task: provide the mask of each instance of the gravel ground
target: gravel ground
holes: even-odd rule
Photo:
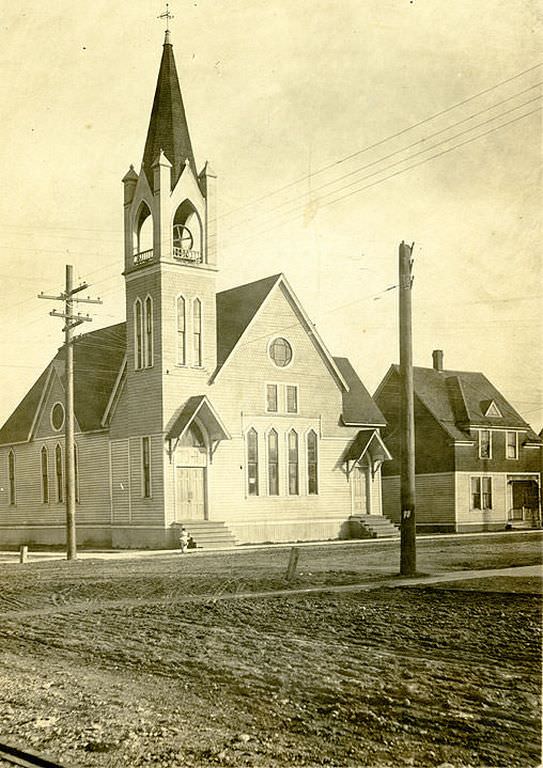
[[[168,766],[393,766],[537,766],[541,758],[540,717],[541,600],[532,581],[524,580],[524,593],[511,594],[511,579],[480,584],[475,591],[468,582],[429,588],[379,588],[374,591],[217,600],[217,595],[240,586],[227,559],[209,559],[205,570],[187,558],[172,575],[172,561],[131,564],[61,563],[0,570],[0,594],[4,613],[0,627],[0,736],[53,756],[70,766]],[[253,560],[243,585],[276,586],[280,574],[265,575],[268,564]],[[337,583],[349,583],[357,570],[340,561],[336,571],[316,570],[318,580],[331,573]],[[518,565],[538,558],[522,551]],[[195,598],[190,604],[178,598],[189,592]],[[503,551],[504,564],[510,565],[514,555]]]

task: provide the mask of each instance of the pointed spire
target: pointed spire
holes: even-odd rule
[[[170,41],[170,31],[166,30],[162,56],[149,127],[144,152],[142,165],[152,189],[153,183],[153,175],[152,166],[161,149],[172,165],[172,190],[176,184],[183,170],[187,159],[196,177],[196,167],[174,58],[172,45]]]

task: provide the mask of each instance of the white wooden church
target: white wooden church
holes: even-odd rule
[[[383,523],[380,466],[390,456],[378,433],[386,421],[347,359],[332,357],[282,273],[217,294],[216,177],[207,164],[198,172],[193,153],[170,39],[167,31],[140,173],[131,168],[124,178],[124,202],[126,322],[80,336],[74,346],[75,390],[76,518],[79,545],[162,548],[176,545],[175,527],[182,521],[199,545],[345,538],[353,534],[353,515]],[[0,544],[61,544],[65,541],[64,396],[64,355],[61,349],[0,430]]]

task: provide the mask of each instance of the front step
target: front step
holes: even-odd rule
[[[349,521],[349,527],[351,538],[396,538],[400,536],[399,528],[391,522],[388,518],[380,515],[365,515],[360,514],[350,516]]]
[[[235,547],[237,542],[235,538],[223,521],[199,521],[189,520],[180,522],[179,526],[183,525],[189,534],[194,539],[197,549],[222,549]]]

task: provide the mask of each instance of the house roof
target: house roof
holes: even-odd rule
[[[350,390],[342,392],[343,407],[342,411],[344,424],[358,424],[385,425],[386,419],[358,376],[348,359],[343,357],[334,357],[335,362],[348,385]]]
[[[107,405],[126,350],[126,335],[125,322],[82,335],[74,345],[74,409],[77,420],[82,430],[87,431],[101,428],[101,420]],[[65,351],[62,347],[55,356],[52,362],[41,375],[22,400],[0,430],[0,445],[25,441],[31,437],[30,432],[40,403],[51,365],[54,365],[60,376],[60,380],[64,385],[64,371]]]
[[[414,390],[417,397],[455,440],[465,440],[468,436],[465,431],[470,427],[484,426],[527,430],[528,440],[540,441],[529,425],[494,386],[482,372],[447,370],[438,371],[433,368],[414,367]],[[496,403],[502,417],[485,416],[490,401]],[[391,367],[399,376],[399,366],[395,365]]]
[[[221,368],[242,335],[265,299],[281,277],[281,273],[250,283],[220,292],[216,295],[217,311],[217,369]]]
[[[153,164],[162,150],[172,166],[171,184],[174,188],[188,160],[193,172],[197,176],[196,166],[182,97],[171,43],[167,34],[165,40],[144,152],[142,165],[152,190],[153,186]]]
[[[104,416],[112,398],[126,352],[126,322],[81,335],[74,344],[74,405],[75,415],[82,431],[102,428]],[[279,281],[285,279],[280,273],[257,281],[221,292],[217,294],[217,371],[222,367],[270,292]],[[323,348],[331,369],[342,387],[342,418],[345,425],[384,425],[386,420],[364,386],[347,358],[342,357],[334,358]],[[61,348],[0,430],[0,445],[28,440],[40,403],[51,365],[57,369],[62,384],[64,381],[64,348]],[[200,408],[202,395],[188,400],[179,417],[175,430],[184,430],[184,419],[194,416],[189,407]],[[206,399],[205,414],[209,410]]]

